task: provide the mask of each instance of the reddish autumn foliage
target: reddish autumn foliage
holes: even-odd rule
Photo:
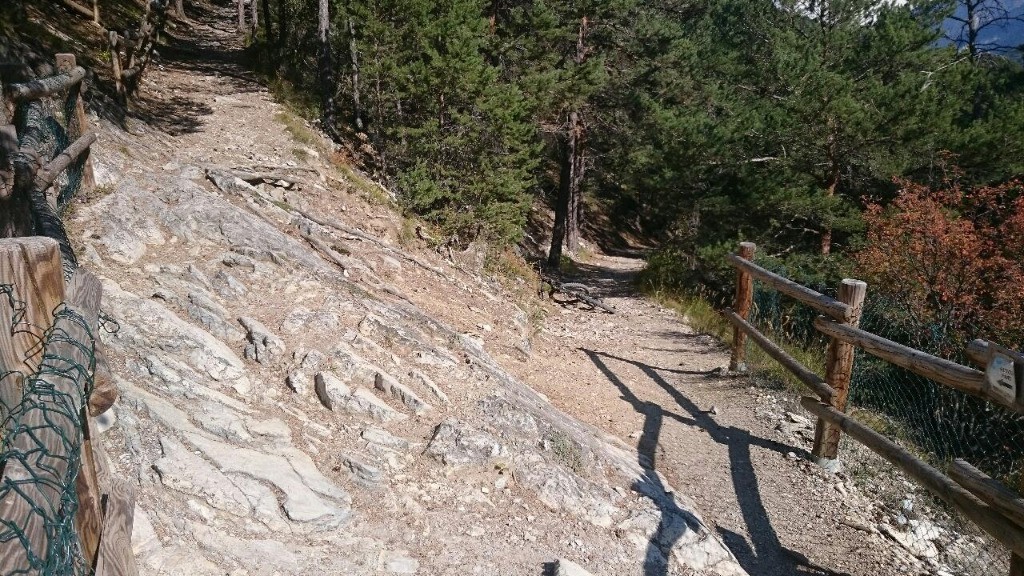
[[[1024,340],[1024,182],[1012,181],[1001,185],[964,190],[952,180],[939,190],[906,181],[897,181],[903,187],[896,199],[886,208],[874,202],[868,204],[865,216],[868,232],[866,245],[855,257],[861,272],[871,283],[869,299],[883,298],[890,313],[886,315],[889,326],[911,345],[942,354],[956,354],[971,338],[984,337],[1017,348]]]

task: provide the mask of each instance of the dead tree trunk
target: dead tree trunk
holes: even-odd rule
[[[319,0],[318,29],[318,63],[320,77],[321,117],[324,130],[335,140],[334,92],[335,88],[330,36],[329,0]]]
[[[179,19],[185,19],[186,17],[184,9],[184,0],[175,0],[175,16]]]

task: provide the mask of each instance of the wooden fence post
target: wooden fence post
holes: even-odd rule
[[[116,31],[112,30],[108,32],[108,38],[111,60],[112,74],[115,84],[116,95],[123,105],[127,103],[123,79],[123,70],[120,52],[121,39]]]
[[[744,320],[748,320],[752,303],[753,291],[753,279],[751,275],[742,269],[737,269],[736,288],[734,307],[734,312]],[[745,371],[746,367],[744,362],[746,335],[740,328],[734,327],[732,351],[729,367],[730,371]],[[741,242],[738,255],[745,260],[753,261],[755,255],[756,245],[752,242]]]
[[[22,387],[24,376],[34,373],[42,357],[42,338],[53,322],[52,312],[64,298],[64,284],[58,242],[47,238],[0,239],[0,285],[10,286],[11,294],[0,293],[0,375],[9,371],[21,372],[22,376],[10,376],[0,384],[0,415],[5,416],[22,400]]]
[[[845,411],[854,359],[855,346],[835,338],[830,338],[826,356],[826,368],[825,381],[835,392],[831,403],[832,407],[841,412]],[[815,440],[812,453],[818,460],[836,460],[841,432],[837,426],[819,418],[816,427]],[[865,282],[852,279],[844,279],[840,286],[837,299],[851,307],[851,314],[844,324],[857,328],[861,316],[867,287]]]
[[[82,96],[81,97],[84,80],[69,89],[64,108],[65,119],[67,123],[68,143],[74,142],[89,131],[88,118],[85,112]],[[87,151],[74,163],[81,175],[80,191],[87,193],[91,192],[95,187],[95,179],[89,150]],[[56,61],[57,71],[61,73],[69,72],[77,66],[75,54],[56,54]]]

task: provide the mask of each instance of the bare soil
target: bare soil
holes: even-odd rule
[[[793,393],[755,388],[748,379],[724,374],[729,355],[718,340],[694,332],[679,315],[636,295],[631,282],[644,263],[640,259],[596,255],[579,264],[581,280],[595,287],[616,314],[539,298],[530,283],[498,278],[471,267],[451,268],[422,241],[409,238],[406,222],[371,192],[348,189],[341,193],[326,184],[304,199],[318,213],[340,213],[366,230],[452,271],[458,282],[454,288],[430,274],[401,274],[388,278],[400,293],[423,310],[463,332],[478,334],[493,357],[562,410],[634,449],[640,466],[660,472],[676,489],[696,500],[702,515],[752,576],[841,574],[879,576],[928,573],[920,562],[876,531],[850,527],[875,516],[877,511],[848,478],[827,474],[806,460],[807,438],[776,430],[786,411],[802,414]],[[297,142],[278,118],[283,109],[245,66],[229,12],[201,5],[189,25],[179,24],[173,32],[177,39],[146,77],[125,138],[109,137],[99,147],[126,152],[135,160],[124,171],[138,176],[187,164],[226,166],[309,166],[330,175],[330,154],[313,143]],[[538,546],[567,550],[565,542],[589,539],[587,526],[537,526]],[[480,517],[496,526],[523,522],[523,510],[495,509]],[[382,539],[416,531],[415,525],[405,524],[388,536],[385,520],[397,517],[384,511],[374,521]],[[576,548],[581,565],[600,558],[600,538]],[[465,527],[443,525],[452,518],[430,512],[435,533],[463,534]],[[487,539],[459,538],[458,547],[487,548]],[[523,329],[514,319],[526,315],[530,352],[522,351]],[[177,150],[174,159],[162,155],[165,145]],[[459,552],[453,549],[446,552],[457,565]],[[400,515],[395,522],[418,522]],[[360,495],[372,504],[374,495]]]

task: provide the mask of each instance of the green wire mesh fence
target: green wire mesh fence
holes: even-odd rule
[[[0,444],[0,463],[4,467],[0,483],[0,545],[3,550],[4,573],[50,576],[71,576],[89,574],[89,565],[82,553],[75,522],[79,502],[76,491],[83,439],[83,409],[91,392],[95,365],[95,341],[85,318],[61,304],[54,312],[54,324],[37,343],[42,350],[42,359],[36,371],[27,375],[10,367],[0,367],[0,386],[22,388],[15,403],[3,402],[3,438]],[[24,321],[24,303],[19,300],[14,285],[0,285],[0,305],[7,304],[12,312],[11,333],[28,331]]]
[[[855,357],[847,414],[898,443],[943,472],[955,458],[963,458],[992,477],[1015,489],[1019,484],[1024,463],[1024,416],[986,401],[946,387],[858,350]],[[884,506],[874,525],[894,532],[893,539],[904,538],[903,546],[932,574],[973,576],[1006,575],[1009,568],[1009,551],[944,503],[911,482],[894,467],[848,437],[843,440],[839,456],[846,466],[846,478]],[[755,281],[751,322],[775,341],[797,351],[817,369],[822,368],[828,340],[812,328],[816,312]],[[952,341],[942,326],[901,321],[901,308],[881,296],[873,296],[870,285],[860,327],[879,336],[968,365],[964,351],[969,340]],[[757,380],[767,385],[779,385],[758,375],[779,373],[770,359],[748,355],[748,366]],[[822,293],[836,298],[836,287],[810,286]],[[761,264],[779,275],[788,276],[785,268]],[[988,336],[980,326],[974,328],[971,338]]]
[[[10,318],[10,326],[0,326],[12,336],[31,334],[32,345],[25,352],[25,361],[15,366],[0,365],[0,471],[0,571],[4,574],[28,574],[46,576],[77,576],[91,573],[91,560],[85,557],[75,521],[80,503],[75,485],[81,468],[85,407],[92,391],[95,368],[95,339],[85,318],[62,303],[52,312],[53,324],[47,329],[27,324],[26,302],[19,297],[18,286],[0,283],[0,318]],[[86,127],[78,125],[79,85],[49,96],[16,105],[13,119],[20,149],[34,155],[34,164],[42,166],[59,156]],[[83,186],[87,158],[82,156],[59,174],[51,185],[56,209],[49,205],[41,190],[32,196],[32,233],[59,241],[65,277],[70,278],[78,264],[60,216]],[[29,358],[40,358],[36,367],[29,362]]]

